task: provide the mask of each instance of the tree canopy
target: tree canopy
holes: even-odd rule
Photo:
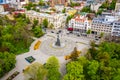
[[[120,73],[120,63],[119,65],[120,59],[120,44],[115,43],[103,42],[101,44],[97,45],[93,42],[91,43],[91,47],[88,51],[88,52],[85,57],[81,57],[74,61],[69,62],[66,66],[67,72],[63,79],[64,80],[119,80],[120,76],[119,77]]]
[[[15,67],[16,60],[14,59],[16,59],[14,54],[13,53],[5,52],[1,53],[3,52],[0,52],[0,77],[2,77],[5,73],[9,71]]]
[[[48,24],[48,19],[45,18],[43,21],[43,25],[46,29],[47,28],[49,23]]]
[[[46,65],[45,63],[45,67],[48,71],[47,78],[49,80],[60,80],[61,79],[61,75],[59,71],[59,67],[60,67],[58,59],[54,56],[51,56],[47,61]]]
[[[25,79],[26,80],[31,80],[29,79],[36,80],[44,80],[45,79],[47,74],[47,70],[45,69],[43,65],[37,62],[34,63],[29,66],[23,71]]]

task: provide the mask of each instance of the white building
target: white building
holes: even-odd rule
[[[3,5],[0,5],[0,13],[3,12],[4,12],[4,8]]]
[[[112,32],[112,36],[116,36],[120,37],[120,21],[114,21],[113,23]]]
[[[52,23],[53,24],[55,29],[58,28],[64,27],[65,25],[66,20],[66,16],[63,14],[62,13],[58,14],[56,13],[52,14],[42,13],[37,12],[30,10],[32,11],[26,11],[25,14],[26,12],[26,17],[27,17],[32,21],[35,19],[39,21],[39,23],[43,23],[41,22],[45,19],[48,19],[49,25],[49,27]]]
[[[91,28],[91,21],[89,20],[88,19],[85,15],[77,15],[77,16],[69,21],[69,25],[68,26],[69,28],[73,28],[73,33],[78,34],[87,33],[85,32]]]
[[[102,4],[98,3],[99,4],[91,4],[91,7],[90,5],[91,10],[97,12],[99,8]]]
[[[111,34],[112,33],[113,23],[115,21],[119,19],[115,16],[105,16],[103,17],[99,17],[95,18],[92,20],[92,24],[91,29],[93,34],[95,34],[99,35],[101,33],[105,33],[107,36],[107,34]]]
[[[28,0],[6,0],[6,3],[9,4],[10,7],[17,9],[21,9],[23,5],[27,4],[28,2]]]

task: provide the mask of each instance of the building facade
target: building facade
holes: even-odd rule
[[[115,8],[115,11],[120,11],[120,0],[117,0]]]
[[[4,6],[2,5],[0,5],[0,12],[4,12]]]
[[[41,13],[33,11],[27,11],[25,12],[26,16],[27,17],[32,21],[35,19],[39,21],[39,24],[41,24],[44,19],[48,19],[49,25],[48,25],[49,27],[52,23],[54,27],[54,29],[60,28],[65,26],[65,24],[66,18],[64,14],[55,14],[57,13],[53,14]]]
[[[68,24],[69,28],[73,28],[73,33],[81,35],[82,34],[87,32],[87,29],[88,31],[91,27],[91,21],[89,20],[88,19],[85,15],[77,15],[77,16],[69,21],[69,26]]]
[[[116,21],[113,22],[112,32],[112,36],[116,36],[120,37],[120,20]]]
[[[52,7],[53,7],[58,4],[65,4],[63,5],[67,6],[68,0],[49,0]]]
[[[98,17],[93,19],[92,22],[91,29],[93,34],[101,35],[99,34],[104,33],[107,35],[111,34],[109,35],[111,35],[113,26],[113,22],[119,19],[115,16],[105,16],[103,17]]]

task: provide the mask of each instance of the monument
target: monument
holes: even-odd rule
[[[57,36],[57,40],[55,44],[55,45],[60,47],[61,45],[59,37],[59,33]]]
[[[40,48],[40,52],[41,51],[46,54],[51,55],[58,56],[62,56],[70,54],[74,49],[74,48],[76,45],[76,43],[68,38],[64,37],[65,36],[60,36],[60,33],[58,32],[54,34],[58,34],[56,36],[52,37],[49,39],[44,40],[41,44]]]

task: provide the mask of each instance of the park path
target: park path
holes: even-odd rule
[[[3,76],[0,80],[5,80],[16,71],[20,72],[20,74],[16,76],[13,80],[24,80],[24,76],[22,72],[24,68],[30,65],[25,59],[27,57],[32,56],[36,59],[35,62],[39,62],[43,64],[47,62],[46,61],[50,56],[43,53],[39,50],[33,50],[34,48],[35,43],[39,40],[42,42],[43,41],[50,38],[51,36],[55,36],[57,35],[50,33],[52,34],[48,33],[50,34],[47,34],[40,38],[39,39],[35,38],[35,40],[31,45],[29,49],[30,49],[29,52],[24,53],[16,56],[16,62],[17,60],[16,65],[16,67],[5,75],[6,76]],[[83,51],[81,50],[89,48],[89,46],[87,44],[89,44],[89,42],[90,41],[79,38],[77,39],[78,38],[73,38],[70,36],[67,38],[70,39],[74,41],[81,42],[83,43],[77,43],[77,47],[79,51],[80,50]],[[68,61],[67,62],[64,58],[64,56],[55,56],[58,58],[60,65],[60,71],[62,75],[62,76],[66,73],[66,69],[65,66]],[[66,35],[63,37],[68,37]],[[85,54],[80,54],[83,55]],[[85,42],[86,44],[84,44]]]

